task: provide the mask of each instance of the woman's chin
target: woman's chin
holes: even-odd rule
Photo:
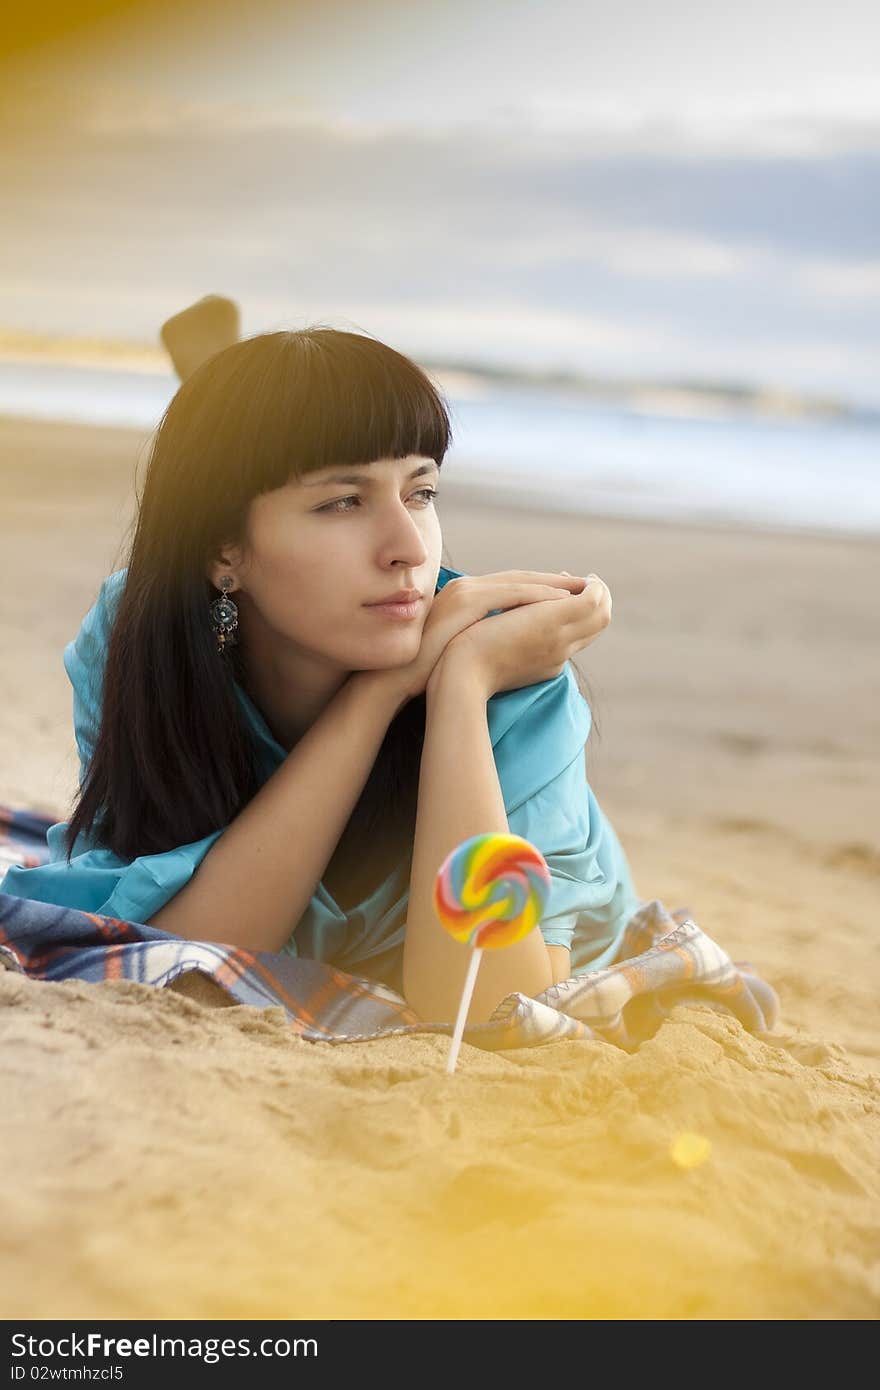
[[[370,670],[378,672],[395,670],[412,662],[417,657],[420,645],[418,641],[398,640],[377,640],[368,651],[364,652],[356,659],[352,669],[363,670]]]

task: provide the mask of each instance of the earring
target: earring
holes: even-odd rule
[[[211,621],[218,641],[217,650],[221,656],[228,646],[236,645],[237,639],[234,633],[238,627],[238,607],[229,596],[228,591],[234,581],[228,576],[223,576],[220,581],[222,596],[211,603],[210,608]]]

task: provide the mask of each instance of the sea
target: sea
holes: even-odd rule
[[[441,374],[431,373],[444,390],[452,421],[453,443],[443,465],[444,480],[459,491],[474,486],[510,507],[540,507],[583,516],[601,515],[821,534],[880,535],[880,417],[866,411],[838,414],[774,414],[726,404],[698,392],[656,393],[648,400],[602,399],[563,387],[487,379],[472,373],[452,371],[445,386]],[[179,385],[172,372],[34,361],[0,361],[0,414],[153,430]]]

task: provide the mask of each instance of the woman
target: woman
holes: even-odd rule
[[[533,996],[555,981],[611,962],[638,900],[622,848],[586,781],[583,752],[592,720],[568,659],[595,639],[610,620],[611,598],[600,578],[514,570],[471,577],[441,564],[442,536],[434,499],[451,432],[446,406],[428,377],[410,360],[367,335],[313,328],[259,335],[218,352],[186,378],[156,431],[128,565],[110,576],[66,655],[81,762],[79,795],[71,819],[49,829],[50,862],[6,872],[0,891],[157,926],[171,935],[316,958],[391,984],[425,1020],[454,1019],[469,955],[439,927],[430,902],[435,872],[450,849],[475,833],[511,831],[532,840],[548,861],[552,884],[544,920],[523,941],[483,957],[468,1021],[481,1022],[512,990]]]

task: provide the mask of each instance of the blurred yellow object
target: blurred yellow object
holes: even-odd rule
[[[706,1137],[692,1132],[683,1132],[675,1137],[671,1143],[669,1152],[672,1159],[679,1167],[686,1169],[696,1168],[702,1164],[709,1158],[711,1151],[711,1143]]]
[[[181,383],[211,356],[238,341],[240,336],[240,310],[236,302],[226,297],[209,294],[165,321],[160,330],[160,338],[171,359]]]

